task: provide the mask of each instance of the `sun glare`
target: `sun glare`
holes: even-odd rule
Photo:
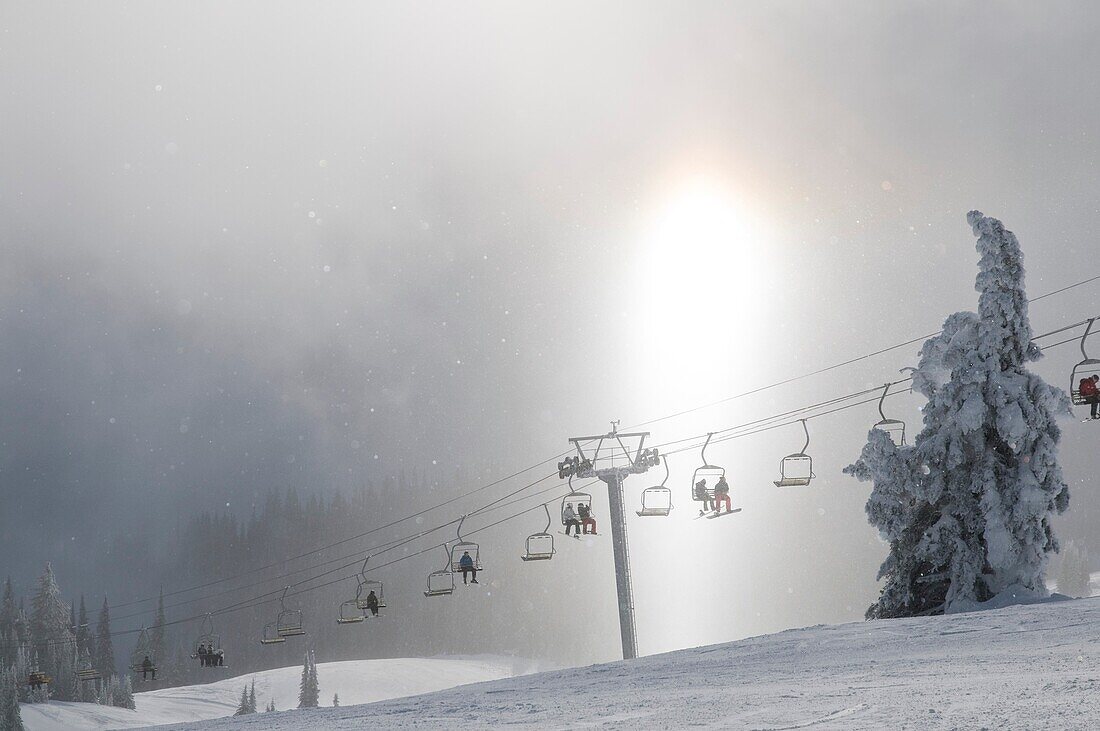
[[[737,344],[756,337],[771,278],[767,246],[760,227],[727,188],[707,181],[693,181],[677,189],[655,213],[644,246],[644,293],[648,322],[662,334],[662,347],[649,352],[648,376],[676,401],[720,392],[731,383],[731,374],[745,354]]]

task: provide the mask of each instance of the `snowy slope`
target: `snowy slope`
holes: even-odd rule
[[[409,728],[605,728],[678,729],[689,725],[713,728],[783,729],[951,729],[956,728],[1087,729],[1100,727],[1100,598],[1053,602],[952,616],[813,627],[623,662],[525,676],[363,706],[295,711],[208,722],[194,726],[205,730]]]
[[[273,696],[278,709],[296,707],[301,667],[288,667],[228,679],[204,685],[178,687],[135,694],[136,711],[79,703],[30,704],[21,706],[22,716],[28,731],[50,731],[65,729],[127,728],[216,718],[230,715],[235,711],[244,685],[256,679],[257,706],[264,707]],[[333,694],[338,693],[342,704],[359,704],[434,691],[459,685],[507,677],[529,670],[519,662],[508,658],[481,656],[464,658],[394,659],[317,663],[322,705],[331,705]]]

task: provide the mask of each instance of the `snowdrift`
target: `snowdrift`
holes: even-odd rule
[[[263,708],[273,696],[277,709],[296,708],[301,667],[287,667],[227,679],[204,685],[178,687],[135,694],[136,711],[91,704],[57,702],[21,705],[22,716],[28,731],[48,731],[78,729],[133,728],[161,724],[173,724],[229,716],[236,710],[243,687],[255,678],[258,707]],[[533,670],[521,661],[494,656],[387,659],[321,663],[317,665],[322,705],[331,706],[334,693],[338,694],[341,704],[359,704],[440,690],[458,685],[502,678]]]
[[[217,720],[194,726],[206,730],[284,729],[531,728],[679,729],[690,726],[757,729],[947,729],[958,728],[1073,729],[1097,728],[1100,708],[1100,598],[1027,605],[951,616],[812,627],[720,645],[621,662],[519,677],[357,707],[326,708]]]

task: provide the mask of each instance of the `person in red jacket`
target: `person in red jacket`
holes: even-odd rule
[[[1100,418],[1100,388],[1096,385],[1100,379],[1100,375],[1093,375],[1081,380],[1079,386],[1079,392],[1083,401],[1091,406],[1091,418],[1096,419]]]

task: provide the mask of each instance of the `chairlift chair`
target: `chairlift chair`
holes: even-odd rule
[[[301,609],[290,610],[285,607],[285,599],[290,586],[286,586],[280,598],[280,610],[276,620],[276,631],[279,636],[285,638],[305,635],[306,633],[303,627],[303,617]]]
[[[341,605],[337,623],[342,625],[360,623],[374,615],[370,610],[369,593],[374,592],[377,602],[376,608],[380,610],[386,606],[385,602],[382,581],[367,579],[366,574],[370,554],[365,559],[359,574],[355,599],[344,602]]]
[[[77,679],[81,682],[96,681],[102,679],[102,675],[100,671],[93,666],[91,659],[86,653],[79,661],[75,674]]]
[[[565,514],[567,506],[573,506],[576,521],[580,522],[580,506],[583,505],[591,510],[592,500],[592,496],[586,492],[574,491],[572,484],[572,474],[569,478],[569,488],[570,492],[562,499],[561,508],[561,521],[564,526],[568,523]]]
[[[265,625],[260,641],[261,645],[272,645],[284,643],[286,642],[286,638],[279,635],[277,629],[277,622],[272,622]]]
[[[546,514],[547,523],[544,531],[532,534],[525,541],[525,554],[520,557],[523,561],[549,560],[553,558],[555,551],[553,535],[549,532],[552,521],[547,504],[542,505]]]
[[[1096,318],[1090,318],[1084,334],[1081,339],[1080,344],[1083,360],[1075,365],[1071,374],[1071,382],[1070,387],[1072,403],[1076,405],[1085,405],[1089,403],[1086,397],[1082,396],[1080,390],[1081,381],[1094,375],[1100,375],[1100,359],[1090,358],[1085,348],[1085,341],[1089,334]]]
[[[138,640],[134,650],[131,654],[130,658],[129,669],[136,674],[151,673],[155,676],[155,673],[159,670],[158,665],[158,658],[156,658],[153,651],[151,638],[146,627],[141,627]],[[144,664],[146,658],[148,658],[151,664],[147,668]]]
[[[458,541],[450,548],[450,571],[457,573],[462,572],[461,560],[462,556],[465,552],[469,552],[473,561],[473,568],[477,571],[481,571],[482,567],[479,556],[479,545],[475,542],[465,540],[462,536],[461,529],[465,519],[467,516],[463,515],[457,529]]]
[[[37,689],[44,685],[49,685],[53,679],[44,672],[37,670],[33,670],[29,672],[26,684],[33,689]]]
[[[806,440],[804,446],[800,452],[788,455],[781,460],[781,479],[773,482],[776,486],[782,488],[791,487],[808,486],[815,476],[812,470],[812,458],[806,453],[810,440],[806,419],[800,420],[805,432]]]
[[[667,517],[673,507],[671,491],[666,485],[669,478],[669,468],[667,462],[667,457],[663,455],[659,458],[663,461],[665,468],[665,478],[659,486],[648,487],[643,490],[641,496],[641,510],[637,511],[637,515],[641,517],[657,516],[662,517]]]
[[[694,501],[710,504],[713,508],[715,496],[715,486],[719,480],[725,476],[725,468],[707,463],[705,455],[705,451],[714,434],[708,433],[707,438],[701,450],[701,457],[703,464],[695,469],[691,483],[691,494]],[[701,480],[705,483],[702,488],[697,488]]]
[[[429,574],[427,580],[427,588],[424,593],[425,597],[448,596],[453,594],[455,588],[454,575],[451,570],[451,553],[447,545],[443,543],[442,547],[445,552],[447,557],[444,569],[434,571]]]
[[[875,424],[873,428],[882,431],[887,434],[896,446],[905,446],[905,432],[906,426],[904,421],[893,419],[888,419],[883,412],[883,403],[892,384],[886,383],[878,404],[878,409],[880,414],[881,420]]]
[[[200,659],[199,648],[201,647],[206,648],[208,655],[216,657],[221,648],[220,636],[215,634],[214,630],[212,614],[209,613],[203,617],[199,635],[194,642],[193,651],[191,655],[191,659]],[[223,665],[218,665],[214,663],[210,663],[203,667],[226,667]]]

